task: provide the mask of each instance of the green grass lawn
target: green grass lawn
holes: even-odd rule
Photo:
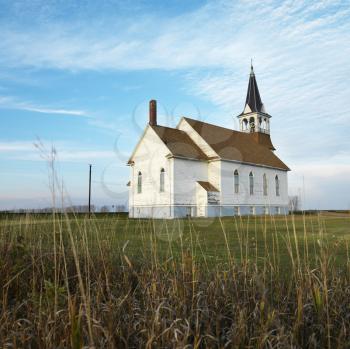
[[[155,253],[162,261],[172,258],[176,258],[184,252],[189,252],[199,261],[211,265],[225,261],[233,261],[237,262],[252,261],[260,265],[269,260],[281,266],[291,264],[296,258],[305,263],[314,263],[321,249],[327,249],[335,260],[337,265],[346,264],[348,257],[348,246],[350,239],[350,215],[343,214],[339,215],[323,214],[305,216],[301,215],[291,216],[258,216],[211,218],[204,219],[148,220],[129,219],[125,216],[105,215],[96,215],[89,220],[86,216],[57,216],[53,222],[51,215],[37,215],[2,217],[0,224],[0,231],[2,235],[20,236],[25,241],[26,245],[36,244],[39,238],[43,240],[43,247],[50,248],[54,231],[62,231],[64,240],[68,238],[66,232],[70,229],[77,241],[83,241],[88,244],[91,254],[99,245],[118,254],[122,252],[133,258],[143,257],[148,258]]]

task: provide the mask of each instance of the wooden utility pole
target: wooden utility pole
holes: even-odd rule
[[[91,170],[92,166],[93,165],[89,164],[89,191],[88,208],[88,216],[90,219],[91,215]]]

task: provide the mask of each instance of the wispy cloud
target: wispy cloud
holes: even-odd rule
[[[90,161],[105,159],[114,159],[116,158],[116,154],[112,151],[108,150],[70,150],[72,151],[65,150],[61,150],[63,151],[58,151],[58,160],[61,161]]]
[[[54,109],[39,107],[32,106],[28,106],[18,107],[17,105],[17,109],[19,109],[36,112],[38,113],[51,114],[69,115],[76,116],[87,116],[86,112],[79,110],[59,109]]]
[[[4,156],[7,158],[14,160],[39,161],[46,160],[46,156],[42,155],[49,155],[52,149],[54,149],[56,159],[60,162],[82,162],[104,160],[110,160],[117,159],[117,154],[112,148],[111,150],[105,149],[87,149],[75,144],[65,141],[56,141],[54,145],[48,141],[35,140],[33,141],[16,141],[0,142],[0,156]]]
[[[44,106],[40,106],[27,102],[18,100],[17,98],[10,96],[0,96],[0,108],[6,109],[10,109],[27,111],[46,114],[53,114],[64,115],[77,116],[88,117],[88,113],[86,111],[60,108],[53,108]]]
[[[0,142],[0,153],[3,152],[10,152],[29,151],[33,149],[34,149],[34,142],[22,141],[10,141],[8,142]]]
[[[247,58],[253,56],[259,58],[260,67],[264,69],[276,63],[283,63],[291,58],[286,51],[298,49],[301,61],[306,51],[315,57],[322,48],[336,47],[339,42],[346,42],[349,37],[349,10],[348,2],[309,1],[289,2],[271,1],[267,2],[245,1],[232,2],[222,1],[207,4],[197,10],[172,17],[156,18],[150,13],[139,16],[131,23],[122,18],[107,18],[109,31],[105,32],[106,21],[80,22],[74,25],[67,23],[47,23],[26,32],[4,25],[1,32],[2,64],[78,70],[83,69],[176,69],[210,67],[242,68],[246,66]],[[319,45],[316,53],[312,50]],[[311,46],[305,47],[305,42]],[[342,45],[343,50],[348,48]]]

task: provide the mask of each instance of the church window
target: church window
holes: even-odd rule
[[[263,177],[263,192],[264,196],[265,196],[269,195],[267,193],[268,191],[268,187],[266,174],[264,174]]]
[[[255,131],[255,121],[254,117],[251,117],[249,121],[250,131],[253,132]]]
[[[267,120],[268,119],[264,118],[263,128],[266,129],[267,129]]]
[[[254,206],[250,206],[250,214],[253,215],[255,214],[255,210]]]
[[[235,170],[234,173],[234,192],[235,194],[239,193],[239,174],[237,170]]]
[[[141,193],[142,191],[142,174],[140,170],[138,173],[137,188],[137,193]]]
[[[250,172],[249,177],[249,181],[250,195],[253,195],[254,193],[254,177],[252,172]]]
[[[240,207],[238,206],[234,206],[234,215],[240,215]]]
[[[164,192],[164,181],[165,171],[163,167],[160,172],[160,192]]]
[[[280,184],[278,176],[276,174],[275,181],[275,185],[276,189],[275,187],[276,191],[276,196],[280,196]]]
[[[247,119],[243,119],[243,130],[247,130],[248,128],[248,123]]]

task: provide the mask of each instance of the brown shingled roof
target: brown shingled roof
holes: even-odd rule
[[[275,150],[275,149],[271,141],[270,135],[266,133],[258,132],[252,132],[248,134],[258,143],[270,149],[271,150]]]
[[[157,125],[155,126],[150,126],[154,130],[170,151],[172,155],[181,157],[194,159],[201,160],[208,160],[208,157],[204,153],[192,140],[187,133],[181,130]]]
[[[206,191],[215,192],[219,192],[219,190],[210,183],[206,181],[197,181],[197,183],[201,185]]]
[[[211,147],[222,159],[231,160],[259,165],[272,167],[288,171],[290,169],[270,150],[268,146],[257,143],[253,134],[236,131],[199,121],[187,118],[184,118]]]

